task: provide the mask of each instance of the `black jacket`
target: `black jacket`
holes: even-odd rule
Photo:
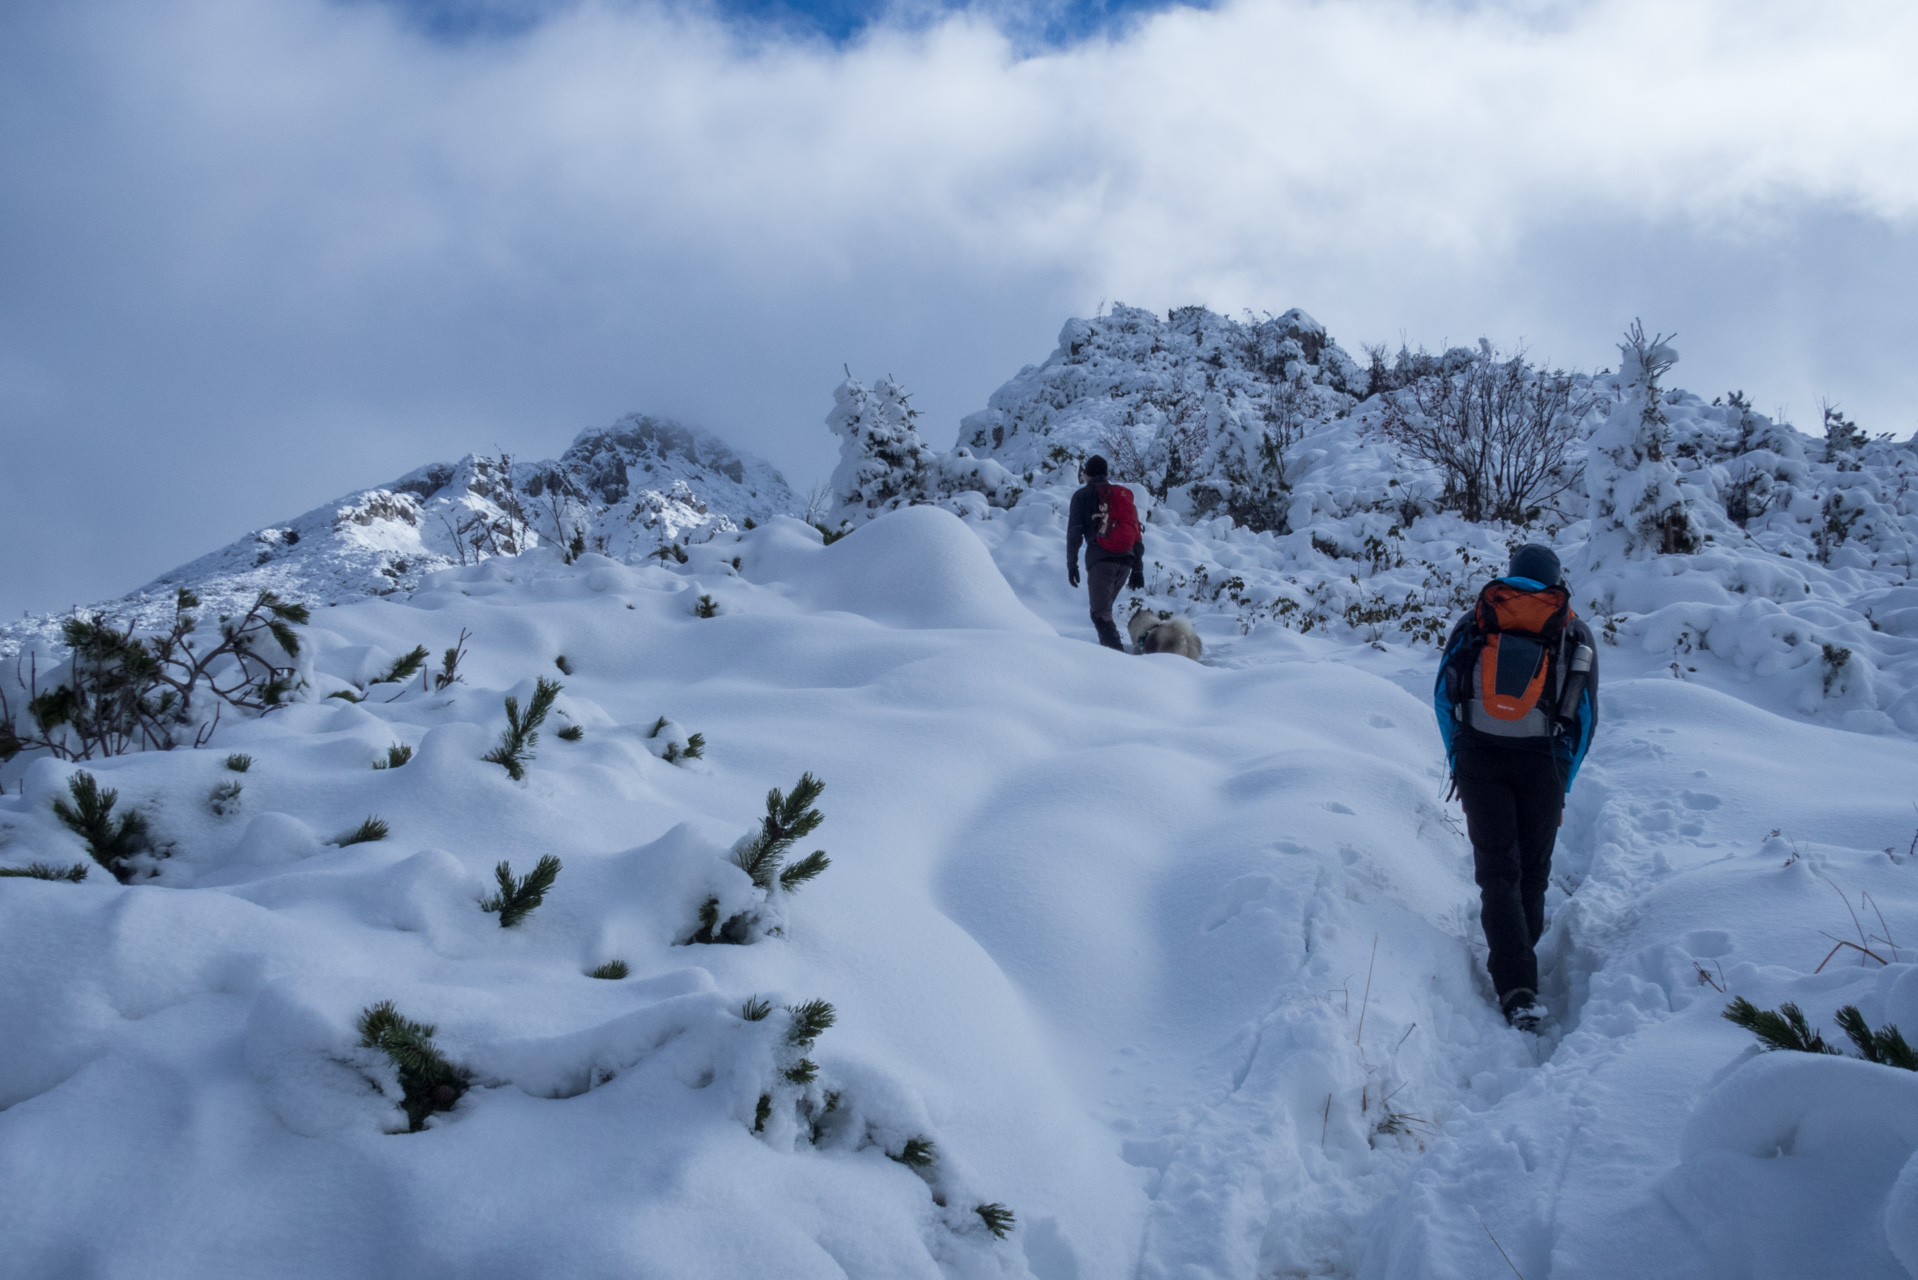
[[[1067,532],[1068,565],[1077,568],[1081,543],[1085,545],[1085,559],[1088,570],[1095,564],[1111,561],[1123,561],[1136,571],[1143,571],[1143,533],[1129,552],[1111,552],[1087,537],[1087,524],[1095,506],[1094,485],[1088,484],[1076,490],[1070,502]]]

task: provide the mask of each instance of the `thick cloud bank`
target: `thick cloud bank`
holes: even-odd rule
[[[1616,330],[1633,315],[1686,332],[1691,373],[1810,419],[1815,396],[1830,394],[1872,430],[1911,430],[1909,287],[1918,276],[1918,175],[1890,158],[1911,153],[1918,122],[1899,53],[1918,42],[1918,13],[1882,0],[1827,5],[1609,0],[1567,5],[1269,1],[1162,13],[1114,35],[1026,57],[989,21],[962,13],[913,32],[876,28],[851,47],[749,34],[694,12],[640,4],[572,7],[510,38],[438,42],[383,8],[296,0],[94,0],[11,5],[0,19],[0,261],[11,284],[0,304],[1,541],[32,553],[0,597],[7,610],[110,594],[260,522],[434,454],[500,445],[542,455],[578,430],[641,408],[711,426],[800,478],[825,471],[832,441],[817,425],[843,363],[914,386],[941,434],[1019,366],[1042,355],[1063,317],[1110,301],[1312,310],[1345,341],[1517,338],[1566,363],[1608,364]]]

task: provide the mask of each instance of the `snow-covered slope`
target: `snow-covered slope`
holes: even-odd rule
[[[1469,856],[1443,792],[1424,653],[1201,616],[1213,665],[1099,651],[1061,577],[1058,496],[977,522],[922,507],[886,515],[832,545],[787,519],[691,547],[685,565],[533,552],[439,572],[418,593],[338,605],[308,626],[318,695],[355,688],[407,648],[472,636],[462,685],[321,700],[224,727],[207,749],[129,755],[84,766],[148,816],[168,856],[151,882],[1,880],[0,1221],[4,1275],[1039,1276],[1497,1275],[1502,1247],[1526,1276],[1902,1276],[1918,1193],[1909,1073],[1848,1061],[1762,1056],[1716,1014],[1730,994],[1800,1002],[1817,1023],[1854,1001],[1874,1023],[1918,1027],[1918,978],[1899,944],[1918,938],[1907,791],[1918,747],[1781,717],[1668,673],[1656,653],[1608,649],[1604,733],[1572,797],[1544,947],[1551,1023],[1536,1042],[1501,1025],[1481,975]],[[805,770],[825,780],[824,875],[768,906],[779,931],[746,946],[686,944],[709,897],[734,910],[759,899],[727,850]],[[355,1018],[382,999],[423,1023],[474,1085],[421,1133],[405,1135],[392,1068],[359,1044]],[[52,812],[76,766],[44,758],[8,767],[0,862],[86,860]],[[522,784],[483,758],[542,674],[566,685]],[[545,853],[564,861],[549,899],[513,930],[480,908],[496,861],[523,875]],[[789,1007],[817,997],[838,1015],[809,1051],[818,1078],[794,1084]],[[706,738],[704,758],[669,764],[651,735],[660,717]],[[974,1207],[998,1203],[1017,1215],[1009,1239],[995,1240]],[[1891,962],[1848,952],[1814,975],[1832,933]],[[338,843],[371,814],[391,827],[380,842]],[[896,1161],[912,1137],[936,1144],[923,1170]],[[617,958],[630,976],[596,981],[586,971]],[[378,769],[394,742],[416,749],[401,767]]]
[[[289,708],[221,722],[205,746],[69,763],[27,752],[0,766],[0,871],[90,862],[55,808],[85,771],[149,823],[151,879],[0,880],[0,1276],[636,1276],[1165,1278],[1918,1276],[1918,1073],[1846,1057],[1761,1052],[1718,1014],[1735,995],[1769,1009],[1791,1000],[1835,1043],[1838,1007],[1918,1039],[1918,761],[1900,539],[1912,533],[1906,445],[1865,441],[1846,459],[1739,408],[1665,392],[1673,471],[1701,543],[1684,555],[1593,552],[1585,508],[1519,526],[1469,522],[1442,505],[1436,476],[1380,442],[1353,377],[1279,368],[1303,398],[1282,520],[1255,532],[1204,506],[1205,469],[1145,497],[1149,605],[1192,614],[1208,661],[1099,650],[1062,562],[1069,465],[1113,383],[1040,410],[1057,357],[994,397],[1032,456],[996,455],[1025,488],[1008,508],[959,490],[872,516],[832,543],[796,519],[705,526],[662,559],[658,526],[568,560],[549,542],[420,575],[415,591],[342,592],[301,631],[307,686]],[[1554,538],[1604,640],[1600,735],[1571,795],[1548,901],[1541,1036],[1509,1030],[1490,1002],[1469,856],[1429,711],[1435,631],[1523,536]],[[760,887],[733,861],[769,800],[810,772],[822,780],[824,873],[791,891]],[[361,1042],[359,1018],[383,1001],[422,1024],[464,1082],[411,1134],[394,1062]],[[1084,341],[1107,377],[1204,379],[1230,322],[1174,318],[1219,340],[1155,365],[1173,341],[1132,315],[1136,359]],[[522,877],[546,854],[563,863],[546,901],[512,929],[483,908],[500,862]],[[488,758],[545,677],[564,685],[520,782]],[[439,654],[466,636],[460,683],[373,683],[415,645]],[[636,449],[623,465],[567,471],[593,505],[628,512]],[[1583,429],[1595,448],[1639,406],[1616,380]],[[831,1001],[833,1025],[798,1044],[796,1008]],[[1252,381],[1214,422],[1265,423]],[[710,921],[743,920],[744,946],[694,941]],[[1170,417],[1134,438],[1142,466],[1181,424]],[[923,457],[889,422],[860,434]]]

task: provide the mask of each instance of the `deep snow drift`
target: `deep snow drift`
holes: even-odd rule
[[[1146,501],[1150,604],[1194,613],[1208,663],[1100,651],[1062,568],[1064,489],[1007,457],[993,495],[950,487],[955,468],[886,437],[936,491],[900,490],[834,543],[791,518],[703,529],[667,557],[543,546],[425,575],[419,588],[319,607],[301,633],[307,687],[287,709],[223,721],[205,747],[73,763],[25,754],[0,768],[0,869],[90,861],[53,806],[83,769],[149,820],[152,878],[0,879],[0,1276],[609,1276],[1460,1277],[1918,1276],[1918,1074],[1847,1058],[1765,1052],[1718,1015],[1731,998],[1798,1003],[1830,1039],[1840,1005],[1918,1037],[1918,749],[1904,720],[1910,666],[1894,552],[1817,543],[1787,521],[1686,554],[1578,564],[1585,526],[1558,526],[1582,604],[1610,592],[1600,733],[1567,809],[1541,952],[1549,1021],[1536,1039],[1506,1028],[1489,1001],[1469,859],[1431,720],[1424,614],[1443,619],[1517,532],[1434,508],[1393,511],[1383,490],[1430,480],[1364,435],[1357,401],[1306,433],[1285,528],[1252,533],[1175,486]],[[826,871],[791,892],[761,889],[730,858],[777,788],[820,777]],[[390,999],[471,1083],[410,1134],[393,1063],[359,1044],[362,1011]],[[1844,471],[1777,434],[1773,479],[1816,504],[1860,474],[1878,495],[1902,458]],[[487,756],[542,677],[565,686],[518,783]],[[546,900],[513,929],[482,908],[501,860],[522,876],[548,853],[564,863]],[[469,635],[459,683],[371,683],[416,644],[437,654]],[[747,945],[691,943],[706,906],[753,921]],[[1417,611],[1353,612],[1445,569]],[[834,1024],[800,1045],[792,1007],[830,1000]],[[1887,547],[1911,518],[1896,493],[1876,507]],[[1869,676],[1862,690],[1820,655],[1842,641]],[[1722,407],[1676,398],[1672,419],[1720,423]],[[1000,1240],[978,1206],[1017,1215]],[[389,834],[348,843],[371,815]]]

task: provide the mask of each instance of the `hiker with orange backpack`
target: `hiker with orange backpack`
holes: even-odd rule
[[[1506,1020],[1519,1029],[1534,1032],[1539,1024],[1537,943],[1543,932],[1545,893],[1565,796],[1590,745],[1596,719],[1598,673],[1593,635],[1571,609],[1556,553],[1541,544],[1526,544],[1512,554],[1507,575],[1490,582],[1447,640],[1433,694],[1456,792],[1464,807],[1481,899],[1481,922],[1489,949],[1488,968]]]
[[[1079,552],[1084,542],[1090,614],[1102,646],[1123,651],[1124,646],[1111,612],[1121,588],[1144,589],[1142,534],[1133,493],[1127,486],[1108,482],[1108,461],[1095,453],[1083,462],[1079,475],[1082,485],[1071,498],[1067,526],[1068,582],[1074,589],[1080,585]]]

